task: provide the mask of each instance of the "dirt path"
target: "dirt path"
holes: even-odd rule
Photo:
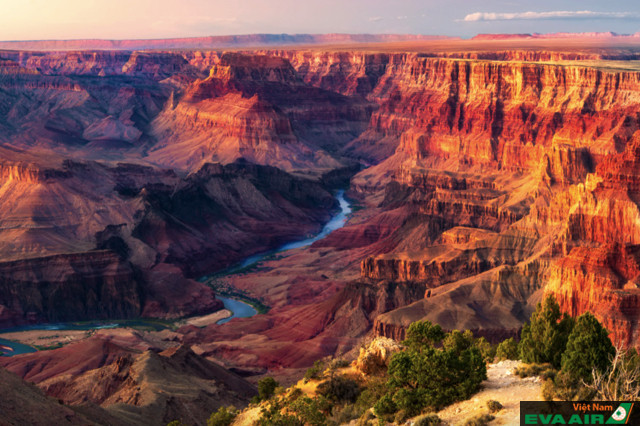
[[[464,424],[467,419],[488,412],[487,401],[495,400],[501,403],[504,408],[495,415],[495,419],[489,425],[519,425],[519,402],[525,400],[542,400],[541,391],[542,381],[537,377],[521,379],[513,374],[513,370],[522,363],[518,361],[503,361],[487,366],[488,380],[483,383],[483,389],[469,400],[456,403],[437,413],[440,418],[447,424],[452,425]]]

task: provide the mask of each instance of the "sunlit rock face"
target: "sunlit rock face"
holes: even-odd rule
[[[576,315],[589,310],[595,312],[620,342],[637,345],[635,245],[640,244],[638,170],[640,78],[637,72],[594,66],[594,61],[633,59],[620,52],[503,49],[499,51],[323,49],[263,49],[230,52],[220,50],[8,52],[0,64],[0,137],[4,143],[0,165],[0,251],[8,262],[28,260],[55,271],[67,256],[105,256],[102,278],[108,282],[114,274],[136,292],[103,291],[114,311],[124,315],[176,316],[216,309],[219,305],[210,289],[191,279],[224,268],[248,256],[319,231],[336,206],[330,191],[361,168],[351,180],[348,193],[361,204],[349,225],[315,244],[284,272],[258,271],[234,284],[276,307],[263,320],[252,320],[263,345],[250,349],[263,367],[300,365],[349,345],[321,343],[342,333],[352,343],[368,332],[399,338],[412,320],[429,319],[449,328],[469,328],[495,339],[515,333],[545,292],[556,294],[563,309]],[[2,318],[25,322],[29,317],[26,300],[12,299],[3,304]],[[185,340],[210,342],[221,337],[218,330],[186,331]],[[315,313],[294,336],[289,331],[294,317],[307,309]],[[313,340],[300,359],[288,359],[282,351]],[[233,358],[239,349],[209,345],[206,353]],[[58,314],[35,310],[37,318],[58,318]],[[62,275],[54,281],[73,287],[74,280]],[[92,311],[98,317],[112,314]]]

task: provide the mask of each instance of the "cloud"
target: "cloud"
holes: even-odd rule
[[[405,20],[409,18],[406,16],[397,16],[396,19],[399,20]]]
[[[501,13],[479,12],[468,14],[462,21],[468,22],[491,21],[518,20],[543,20],[562,19],[571,20],[594,19],[640,19],[640,14],[635,12],[597,12],[585,10],[586,11],[559,11],[535,12]]]
[[[379,22],[383,20],[383,18],[379,16],[375,16],[377,17],[370,17],[367,19],[371,22]]]

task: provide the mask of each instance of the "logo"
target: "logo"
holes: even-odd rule
[[[521,401],[520,425],[626,425],[640,425],[640,410],[633,410],[635,402],[597,401],[571,402]]]
[[[627,424],[633,407],[634,403],[621,403],[608,420],[607,420],[606,424]]]

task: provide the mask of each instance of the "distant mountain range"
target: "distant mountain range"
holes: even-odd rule
[[[514,34],[480,34],[472,38],[472,40],[505,40],[528,39],[543,39],[566,38],[604,39],[636,40],[640,40],[640,32],[632,34],[618,34],[614,32],[585,32],[579,33],[559,32],[557,33],[548,33],[544,34],[538,33],[528,34],[530,33]]]
[[[245,35],[213,36],[182,38],[119,40],[93,39],[55,40],[0,41],[0,49],[33,50],[83,50],[90,49],[121,50],[158,49],[221,48],[297,45],[365,43],[455,39],[451,37],[403,34],[249,34]]]

